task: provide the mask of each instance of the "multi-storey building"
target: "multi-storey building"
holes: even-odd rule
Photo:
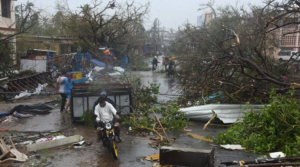
[[[17,0],[1,0],[0,7],[1,11],[0,22],[0,32],[2,35],[1,37],[2,39],[7,37],[10,35],[14,34],[16,31],[15,12],[15,2],[13,2]],[[16,42],[16,38],[13,37],[8,40],[8,42],[14,46],[15,49]],[[16,54],[11,55],[14,57],[15,55]]]
[[[295,53],[300,52],[299,48],[300,44],[300,40],[299,25],[287,25],[289,26],[285,26],[279,29],[277,33],[279,38],[279,49],[275,55],[275,58],[285,60],[289,60],[293,53]]]
[[[210,24],[211,20],[213,20],[214,16],[213,13],[205,13],[200,16],[197,16],[197,27],[204,27]]]
[[[159,37],[160,35],[162,45],[167,46],[165,47],[169,47],[170,46],[172,41],[175,41],[177,35],[178,34],[172,31],[160,30],[159,33]]]

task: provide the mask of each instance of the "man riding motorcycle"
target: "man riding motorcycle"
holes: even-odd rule
[[[95,108],[94,113],[97,117],[96,116],[97,128],[97,141],[100,142],[100,141],[103,137],[102,130],[103,130],[105,125],[104,122],[113,121],[113,122],[115,129],[115,133],[117,137],[119,142],[123,142],[124,141],[121,137],[120,139],[120,123],[118,122],[119,118],[120,117],[116,114],[117,112],[115,108],[108,102],[104,100],[106,100],[104,97],[100,96],[98,100],[99,102],[99,103]]]

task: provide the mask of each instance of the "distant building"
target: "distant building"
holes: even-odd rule
[[[279,38],[279,47],[278,54],[275,55],[275,59],[276,58],[284,60],[289,60],[292,54],[293,53],[300,52],[299,48],[300,44],[300,42],[299,37],[300,39],[299,26],[297,25],[289,25],[281,28],[277,31],[277,34]],[[295,33],[290,33],[292,32],[297,32]]]
[[[203,27],[209,25],[210,23],[214,18],[214,17],[213,13],[205,13],[200,16],[197,16],[197,27]]]
[[[268,53],[276,59],[284,61],[288,61],[293,55],[293,60],[291,60],[289,68],[290,72],[293,76],[296,72],[298,76],[300,73],[300,62],[299,64],[300,57],[298,57],[300,50],[300,28],[298,24],[291,24],[279,28],[270,35],[272,35],[276,36],[277,40],[275,41],[278,46],[279,47],[275,47],[269,48]],[[287,18],[286,17],[283,21],[288,22],[300,19],[298,15],[294,15]]]
[[[161,35],[159,35],[161,39],[161,44],[165,46],[165,47],[169,47],[171,44],[173,40],[174,42],[177,36],[177,33],[176,33],[172,31],[160,30],[159,33]]]
[[[205,19],[205,15],[200,15],[202,16],[197,16],[197,27],[202,27],[204,24]]]
[[[24,56],[27,52],[27,50],[31,49],[50,50],[55,51],[57,55],[64,54],[68,54],[72,52],[77,52],[77,47],[72,44],[77,41],[76,39],[68,37],[61,37],[45,36],[21,35],[17,37],[18,51],[18,56]]]

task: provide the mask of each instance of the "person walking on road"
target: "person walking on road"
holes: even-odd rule
[[[169,60],[169,65],[167,73],[167,76],[174,75],[175,71],[175,57],[172,57],[170,61]]]
[[[57,80],[56,88],[56,92],[55,92],[56,94],[59,93],[61,97],[61,107],[60,112],[64,111],[65,103],[66,103],[65,88],[65,84],[61,83],[59,83],[60,77],[62,81],[64,79],[66,78],[64,74],[64,72]]]
[[[156,55],[155,55],[152,61],[152,70],[156,70],[158,62],[157,57]]]
[[[67,78],[63,78],[63,80],[60,76],[59,81],[59,83],[64,83],[65,87],[65,95],[67,100],[66,109],[65,107],[65,112],[69,111],[68,110],[69,105],[70,107],[71,93],[71,89],[73,88],[74,84],[74,79],[72,79],[72,75],[73,74],[69,73],[67,74]]]
[[[165,56],[164,58],[163,56],[163,64],[166,72],[168,69],[169,61],[169,57]]]

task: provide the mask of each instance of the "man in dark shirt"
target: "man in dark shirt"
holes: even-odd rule
[[[156,70],[158,62],[157,57],[158,56],[154,56],[154,57],[152,61],[152,70]]]
[[[175,71],[175,57],[171,57],[173,58],[169,61],[169,66],[167,74],[167,76],[174,75]]]

